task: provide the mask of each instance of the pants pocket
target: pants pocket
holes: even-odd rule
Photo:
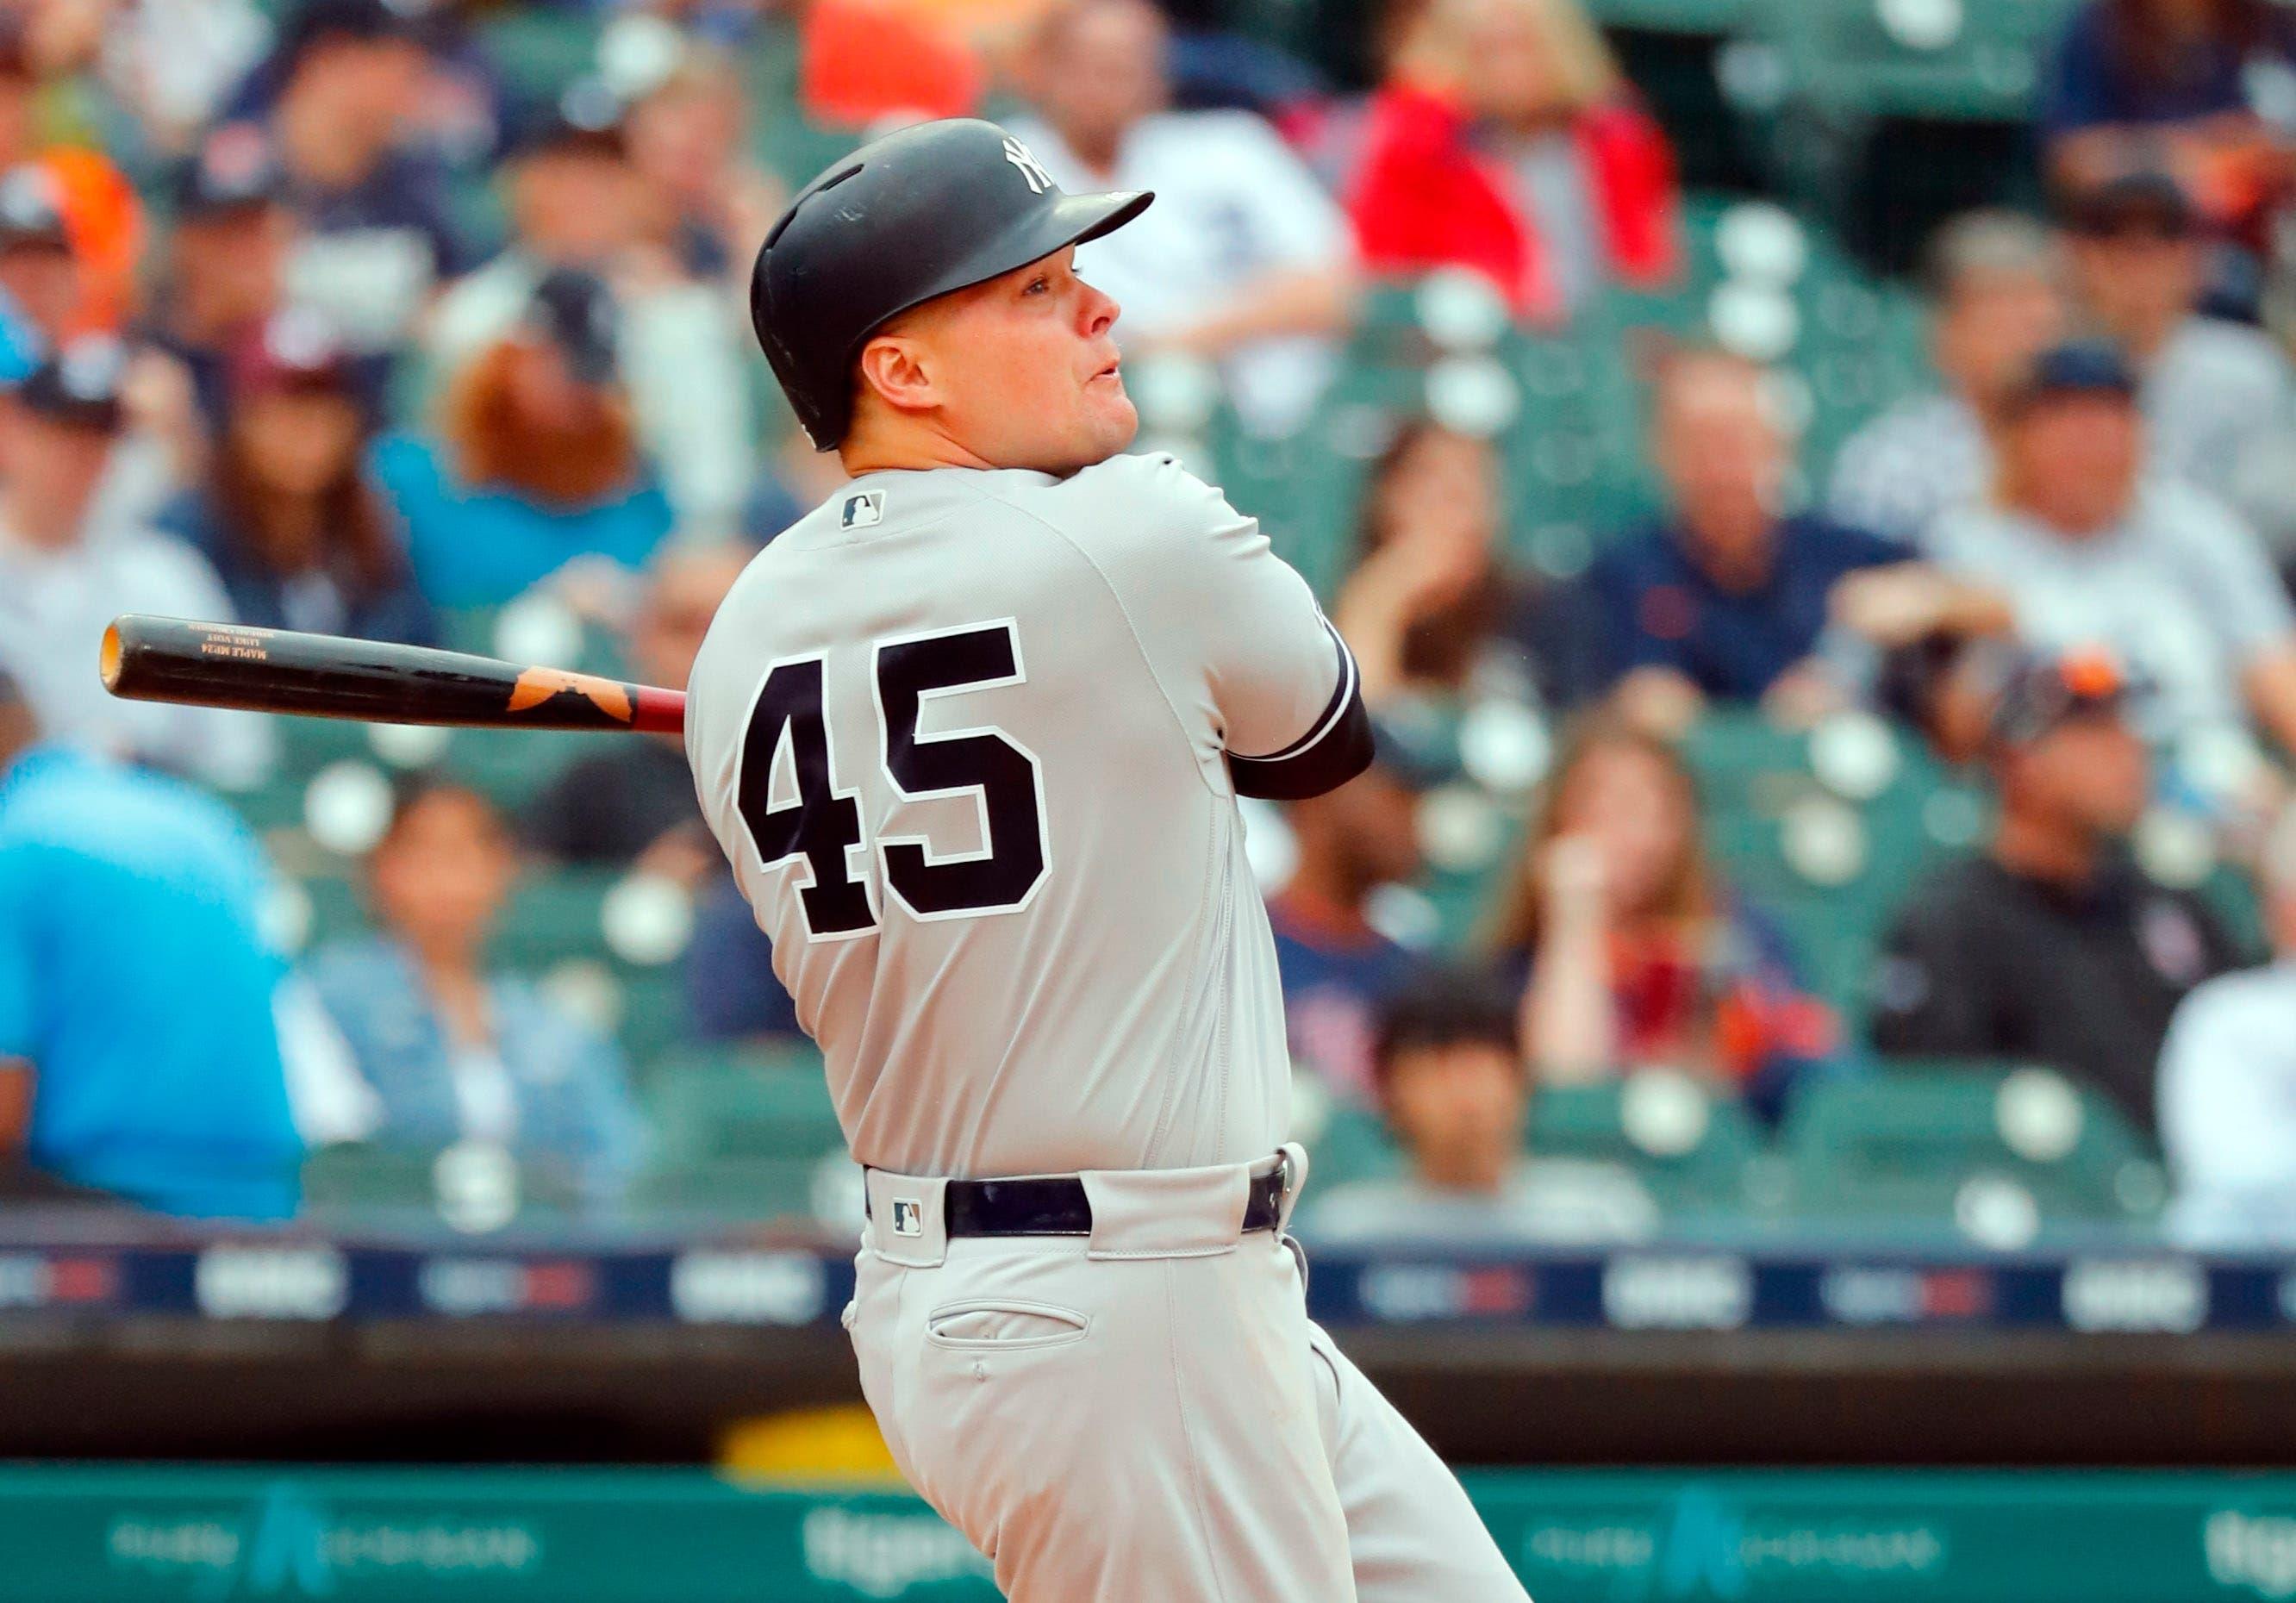
[[[1058,1346],[1083,1339],[1091,1328],[1088,1315],[1056,1304],[991,1297],[954,1302],[932,1309],[926,1317],[926,1341],[948,1351],[1006,1352]]]

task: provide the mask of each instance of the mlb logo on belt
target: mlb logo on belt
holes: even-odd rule
[[[894,1235],[903,1237],[920,1237],[922,1233],[922,1203],[915,1199],[897,1198],[892,1201],[892,1228]]]
[[[884,491],[871,491],[849,496],[842,505],[841,528],[849,529],[876,525],[882,520],[884,500]]]

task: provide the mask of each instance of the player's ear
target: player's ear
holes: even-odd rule
[[[931,359],[921,342],[901,334],[881,333],[865,343],[858,359],[860,383],[898,411],[909,412],[926,410],[941,401]]]

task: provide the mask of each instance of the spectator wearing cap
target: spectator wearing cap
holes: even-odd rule
[[[630,158],[623,104],[601,81],[583,78],[526,121],[504,172],[513,237],[504,251],[443,295],[424,341],[431,368],[448,386],[525,315],[538,285],[554,271],[575,270],[595,274],[611,290],[620,317],[619,364],[638,437],[685,529],[700,535],[731,535],[756,470],[757,438],[749,379],[741,358],[744,332],[721,281],[689,277],[669,249],[650,238],[655,200]]]
[[[1286,435],[1300,429],[1337,364],[1331,338],[1351,320],[1354,256],[1344,217],[1275,130],[1250,112],[1169,110],[1168,24],[1152,0],[1064,0],[1046,13],[1029,61],[1028,90],[1035,116],[1012,124],[1016,136],[1054,183],[1067,190],[1154,190],[1159,202],[1127,230],[1078,248],[1077,269],[1125,307],[1117,335],[1132,353],[1173,350],[1218,363],[1242,424],[1259,435]]]
[[[1522,1149],[1532,1092],[1509,996],[1477,975],[1433,975],[1405,988],[1382,1007],[1373,1061],[1380,1105],[1403,1150],[1406,1171],[1400,1178],[1343,1182],[1310,1201],[1300,1231],[1307,1239],[1324,1244],[1414,1241],[1494,1246],[1521,1244],[1593,1246],[1639,1241],[1656,1232],[1660,1212],[1631,1173],[1604,1162],[1528,1157]]]
[[[1417,956],[1377,928],[1370,915],[1374,898],[1382,887],[1410,884],[1422,871],[1415,806],[1430,778],[1393,733],[1383,732],[1377,758],[1365,772],[1332,792],[1292,803],[1285,811],[1297,860],[1286,881],[1267,897],[1292,1061],[1343,1100],[1366,1104],[1373,1100],[1373,1049],[1378,1009],[1424,967]]]
[[[613,1042],[555,1006],[530,981],[487,969],[483,948],[520,870],[507,823],[481,795],[441,781],[417,780],[406,785],[366,866],[366,887],[379,933],[330,945],[307,963],[310,981],[340,1028],[381,1110],[370,1141],[381,1147],[433,1151],[466,1141],[510,1149],[597,1204],[617,1198],[636,1163],[643,1140],[621,1051]]]
[[[2271,965],[2210,979],[2185,998],[2172,1018],[2161,1055],[2158,1094],[2161,1141],[2175,1189],[2166,1223],[2173,1239],[2201,1250],[2284,1249],[2296,1244],[2296,806],[2284,810],[2266,842],[2258,878],[2275,959]]]
[[[404,343],[436,285],[473,266],[476,256],[455,221],[442,164],[410,148],[409,137],[431,79],[425,20],[420,8],[403,0],[308,0],[285,26],[268,76],[277,93],[262,117],[284,176],[284,197],[299,227],[291,270],[299,301],[328,313],[360,353],[385,353]]]
[[[45,165],[27,162],[0,172],[0,339],[4,339],[6,363],[19,379],[37,363],[40,354],[78,331],[86,294],[79,263],[64,217],[61,184]]]
[[[1520,314],[1547,323],[1566,319],[1610,283],[1652,289],[1670,280],[1680,266],[1680,202],[1671,150],[1656,122],[1638,105],[1601,35],[1573,0],[1438,0],[1420,9],[1399,32],[1385,80],[1371,102],[1364,152],[1345,197],[1365,265],[1375,271],[1406,274],[1440,266],[1467,267],[1489,278]]]
[[[2249,530],[2218,503],[2190,486],[2145,471],[2148,443],[2133,372],[2111,345],[2076,342],[2044,354],[2005,407],[1996,505],[1965,507],[1939,519],[1928,544],[1938,562],[2007,598],[2023,637],[2051,650],[2092,642],[2109,646],[2159,690],[2160,733],[2240,728],[2251,718],[2288,750],[2296,750],[2296,611]]]
[[[2127,716],[2131,682],[2121,662],[2102,648],[2081,648],[2054,655],[2020,654],[2000,673],[1984,758],[1998,795],[1997,822],[1987,849],[1938,869],[1915,887],[1888,937],[1872,984],[1872,1038],[1889,1056],[2010,1059],[2051,1067],[2103,1091],[2142,1129],[2153,1126],[2153,1069],[2173,1010],[2200,983],[2238,965],[2235,945],[2199,895],[2149,881],[2125,847],[2151,797],[2148,748]]]
[[[2206,213],[2217,223],[2243,229],[2285,192],[2292,177],[2287,96],[2296,76],[2296,18],[2271,0],[2092,0],[2074,12],[2044,72],[2039,119],[2052,175],[2063,186],[2082,190],[2136,171],[2165,167],[2194,193],[2206,197]]]
[[[1705,854],[1703,813],[1693,778],[1671,744],[1634,725],[1598,716],[1580,725],[1558,757],[1503,889],[1490,945],[1505,972],[1521,979],[1524,1049],[1543,1084],[1593,1083],[1656,1067],[1688,1073],[1774,1119],[1798,1083],[1834,1067],[1840,1029],[1830,1010],[1804,992],[1796,955],[1777,927],[1726,884]]]
[[[1659,373],[1652,400],[1652,454],[1669,495],[1670,511],[1658,526],[1606,547],[1584,580],[1599,626],[1599,680],[1628,715],[1660,729],[1678,727],[1706,700],[1769,703],[1775,713],[1799,717],[1836,694],[1816,660],[1836,590],[1848,576],[1911,564],[1914,553],[1897,543],[1815,513],[1790,514],[1783,511],[1791,456],[1787,437],[1774,418],[1761,369],[1731,355],[1694,349],[1670,356]],[[1956,604],[1980,611],[1990,603],[1972,592]]]
[[[1403,720],[1423,724],[1427,713],[1455,718],[1473,704],[1494,699],[1530,706],[1567,706],[1585,692],[1593,675],[1591,629],[1575,588],[1536,585],[1509,569],[1503,557],[1505,509],[1498,452],[1492,443],[1416,418],[1399,427],[1371,468],[1362,497],[1354,560],[1333,607],[1334,621],[1357,658],[1365,700]]]
[[[578,270],[558,268],[542,279],[519,323],[464,367],[444,395],[438,438],[400,432],[377,442],[373,469],[405,527],[418,585],[434,606],[462,609],[501,606],[579,558],[601,558],[631,570],[640,569],[673,527],[673,510],[642,454],[617,364],[618,319],[612,297],[600,279]]]
[[[283,307],[288,262],[294,246],[295,221],[282,200],[283,179],[262,128],[249,121],[218,127],[172,172],[169,191],[173,225],[164,238],[165,257],[146,338],[187,370],[204,427],[211,436],[222,429],[227,412],[228,356],[233,348]],[[389,359],[371,356],[363,364],[363,382],[373,391],[369,404],[379,406]]]
[[[96,643],[114,615],[135,612],[231,621],[230,602],[209,562],[179,539],[134,524],[95,524],[98,497],[123,426],[124,354],[114,340],[89,338],[66,347],[0,400],[0,636],[50,737],[110,750],[230,788],[254,782],[267,769],[273,747],[269,727],[256,715],[119,699],[106,694],[92,667]]]
[[[2068,312],[2058,246],[2043,225],[2016,213],[1981,210],[1959,217],[1939,231],[1928,252],[1931,357],[1941,388],[1907,398],[1866,424],[1843,446],[1833,466],[1827,508],[1836,520],[1917,546],[1939,513],[1988,497],[1994,478],[1994,454],[1990,438],[2003,399],[2022,381],[2034,357],[2066,337]]]
[[[2200,314],[2207,272],[2207,241],[2194,206],[2174,179],[2140,172],[2071,199],[2064,211],[2064,227],[2072,284],[2081,311],[2097,333],[2116,342],[2139,378],[2139,398],[2158,468],[2229,503],[2277,548],[2296,551],[2296,372],[2277,345],[2256,329]]]
[[[176,502],[162,517],[160,525],[203,552],[221,577],[239,622],[427,645],[437,641],[436,619],[414,583],[401,531],[370,478],[365,463],[369,432],[350,357],[319,313],[288,310],[242,332],[227,360],[228,410],[202,485]]]
[[[280,965],[258,932],[269,867],[247,829],[220,803],[170,778],[112,765],[65,743],[42,744],[38,719],[12,682],[0,673],[0,1149],[62,1183],[111,1193],[167,1214],[278,1220],[295,1209],[302,1147],[291,1113],[273,1010]],[[44,643],[0,631],[12,659]]]

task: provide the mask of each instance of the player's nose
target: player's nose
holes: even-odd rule
[[[1097,336],[1106,331],[1120,316],[1120,307],[1111,296],[1095,287],[1085,285],[1086,291],[1080,308],[1085,332],[1089,336]]]

